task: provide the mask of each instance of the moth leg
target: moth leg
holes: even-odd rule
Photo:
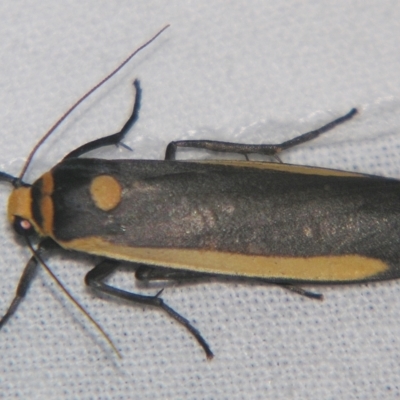
[[[167,305],[160,296],[162,292],[162,290],[153,296],[142,295],[122,290],[104,283],[103,280],[106,278],[116,270],[119,264],[117,261],[109,260],[105,260],[88,272],[85,278],[85,283],[95,291],[126,300],[132,303],[136,303],[156,307],[166,312],[171,317],[186,328],[196,339],[205,352],[208,359],[213,358],[213,354],[209,346],[198,330],[192,326],[190,322]]]
[[[351,119],[357,112],[357,109],[353,108],[345,115],[334,120],[318,129],[305,133],[280,144],[262,144],[258,145],[252,144],[244,144],[207,140],[188,140],[174,141],[169,143],[166,149],[165,160],[174,160],[175,158],[178,147],[200,148],[220,152],[238,153],[242,154],[247,158],[247,154],[259,154],[276,157],[282,151],[301,144],[314,139],[320,135]]]
[[[136,269],[135,276],[139,281],[154,281],[158,280],[173,281],[185,281],[185,283],[192,281],[193,282],[199,281],[206,278],[215,277],[215,274],[202,273],[186,270],[180,270],[169,268],[149,266],[147,265],[141,265]],[[312,299],[323,300],[323,294],[312,292],[295,285],[279,283],[274,284],[284,289]],[[265,281],[256,279],[261,283],[265,283]]]
[[[156,280],[175,281],[194,281],[204,279],[213,275],[205,273],[191,271],[187,270],[182,270],[170,268],[149,266],[147,265],[140,265],[135,272],[135,278],[141,281],[152,281]]]
[[[25,297],[30,287],[31,283],[36,275],[38,264],[36,257],[32,256],[29,260],[24,269],[19,281],[14,298],[9,306],[7,311],[4,315],[0,320],[0,329],[4,326],[9,319],[14,315],[18,307],[21,302]],[[44,251],[56,245],[51,239],[44,239],[38,246],[36,252],[40,254]]]
[[[19,305],[24,298],[29,288],[32,281],[36,275],[38,263],[35,257],[36,256],[32,256],[26,265],[22,274],[19,281],[14,298],[9,306],[7,311],[1,319],[0,322],[0,330],[10,318],[16,311]]]
[[[312,299],[323,300],[323,294],[308,291],[298,286],[294,285],[278,283],[275,285],[282,287],[282,288],[298,294]]]
[[[139,112],[141,101],[141,95],[142,93],[139,80],[136,79],[133,83],[135,90],[135,97],[133,109],[131,115],[120,131],[114,134],[110,135],[94,140],[83,145],[74,150],[64,157],[64,159],[76,158],[88,152],[105,146],[112,145],[116,145],[121,144],[121,141],[137,120],[139,116]],[[125,145],[123,146],[129,148],[129,147]]]

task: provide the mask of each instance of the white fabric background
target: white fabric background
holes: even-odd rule
[[[27,179],[35,179],[69,151],[90,140],[117,131],[129,114],[133,98],[131,84],[135,77],[142,79],[143,103],[139,121],[125,141],[135,152],[111,148],[97,152],[96,156],[161,159],[167,142],[183,138],[205,138],[256,143],[280,142],[325,123],[356,106],[362,111],[358,117],[314,142],[281,156],[285,162],[331,167],[400,178],[399,148],[400,144],[400,3],[388,0],[374,1],[336,2],[240,0],[235,2],[147,1],[98,2],[93,0],[64,2],[24,0],[0,3],[0,118],[1,124],[0,169],[17,175],[31,148],[49,127],[78,98],[135,48],[168,22],[172,27],[67,119],[33,164]],[[400,283],[395,281],[376,284],[310,288],[325,293],[325,302],[312,301],[271,286],[218,282],[202,285],[167,288],[163,295],[167,303],[192,321],[209,342],[216,356],[212,362],[207,362],[201,349],[185,330],[158,311],[97,298],[84,287],[83,278],[95,261],[85,256],[62,253],[48,260],[54,271],[109,334],[124,357],[119,361],[101,337],[65,298],[42,271],[15,317],[0,332],[0,398],[34,399],[363,399],[400,397]],[[5,312],[30,253],[15,237],[3,211],[1,218],[0,265],[0,312]],[[117,275],[113,282],[134,290],[133,275],[127,272]],[[10,189],[3,183],[0,192],[0,206],[5,210]],[[209,154],[187,153],[187,157],[213,157]]]

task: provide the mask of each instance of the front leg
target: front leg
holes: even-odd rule
[[[135,88],[135,98],[133,107],[131,115],[124,125],[120,131],[114,134],[110,135],[94,140],[83,145],[74,150],[64,157],[64,159],[76,158],[86,153],[99,148],[110,145],[117,145],[119,144],[130,149],[129,147],[121,143],[122,140],[137,120],[139,116],[139,113],[141,101],[141,93],[142,93],[139,80],[136,79],[133,84]]]
[[[4,315],[0,320],[0,329],[4,326],[9,319],[14,315],[19,305],[25,297],[35,276],[37,271],[38,263],[36,255],[33,255],[30,259],[26,265],[22,274],[19,280],[15,295],[12,301],[9,306],[7,311]],[[40,255],[45,251],[59,246],[54,242],[48,238],[41,241],[36,251],[37,254]]]

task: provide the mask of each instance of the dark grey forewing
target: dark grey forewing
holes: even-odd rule
[[[64,241],[85,237],[96,236],[115,244],[137,247],[178,248],[203,249],[258,255],[304,256],[358,254],[379,258],[398,264],[400,257],[400,185],[399,181],[375,177],[370,178],[315,175],[279,171],[271,169],[241,168],[225,165],[202,163],[130,160],[114,161],[91,159],[76,159],[61,163],[53,169],[55,184],[53,199],[55,207],[54,234],[57,239]],[[102,174],[112,175],[123,187],[122,202],[114,209],[108,212],[98,209],[91,198],[89,188],[92,178]]]

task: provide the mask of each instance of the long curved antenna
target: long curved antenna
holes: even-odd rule
[[[167,24],[150,39],[138,48],[132,53],[115,69],[107,76],[96,85],[84,95],[71,107],[68,110],[50,129],[38,142],[33,149],[29,155],[19,176],[19,180],[22,180],[36,152],[39,148],[48,138],[53,132],[75,108],[79,105],[88,97],[114,75],[127,63],[139,52],[150,44],[171,25]]]

